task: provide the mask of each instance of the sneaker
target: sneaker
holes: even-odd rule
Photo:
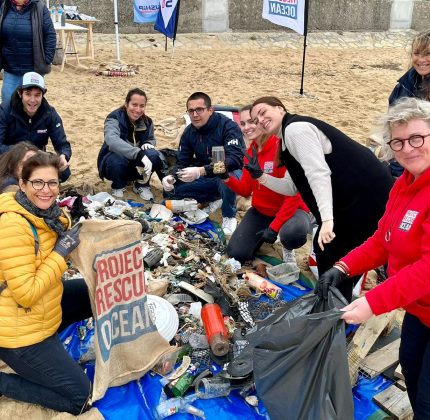
[[[287,249],[283,247],[282,250],[283,258],[283,262],[289,264],[287,265],[291,266],[292,271],[298,270],[299,269],[296,261],[295,253],[294,249],[292,250]]]
[[[237,221],[235,217],[230,217],[232,218],[227,217],[223,217],[222,226],[222,227],[224,234],[229,236],[233,234],[233,233],[236,229],[237,225]]]
[[[207,206],[201,210],[209,214],[213,213],[220,208],[221,208],[222,204],[222,199],[220,199],[210,202],[209,203]]]
[[[126,188],[122,188],[116,189],[112,188],[111,193],[111,195],[115,197],[116,198],[123,198],[124,194],[124,193],[126,190]]]
[[[133,188],[133,192],[139,195],[141,199],[145,201],[149,201],[154,199],[154,197],[150,189],[150,187],[146,186],[140,186],[134,185]]]

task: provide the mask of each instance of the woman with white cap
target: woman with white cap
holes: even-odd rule
[[[40,74],[33,72],[24,73],[22,84],[14,93],[9,104],[0,106],[0,154],[8,151],[13,145],[23,141],[28,141],[44,151],[50,138],[54,148],[60,159],[61,182],[66,181],[70,176],[69,161],[72,155],[71,146],[67,139],[61,118],[55,109],[48,102],[45,97],[46,90],[44,78]]]

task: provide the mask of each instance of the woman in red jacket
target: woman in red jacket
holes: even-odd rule
[[[299,194],[292,196],[286,196],[273,192],[252,178],[245,168],[241,178],[237,179],[231,176],[225,181],[230,189],[236,193],[245,197],[252,196],[252,204],[229,241],[226,253],[242,263],[253,259],[255,254],[264,242],[273,244],[277,240],[278,236],[283,247],[283,261],[296,264],[294,250],[304,245],[311,225],[308,211]],[[279,138],[274,135],[267,136],[262,132],[261,128],[252,122],[250,114],[251,106],[245,106],[240,111],[240,124],[242,133],[251,142],[248,151],[248,155],[257,154],[259,163],[264,172],[276,177],[283,178],[286,171],[285,167],[277,167],[275,159],[279,144]]]
[[[376,232],[363,244],[349,253],[320,277],[315,291],[322,297],[326,298],[329,286],[337,286],[351,277],[388,263],[388,279],[384,282],[344,308],[345,313],[341,316],[347,323],[361,323],[367,321],[373,314],[378,315],[399,308],[404,308],[406,312],[402,327],[399,358],[406,384],[409,397],[414,413],[414,420],[430,419],[430,207],[430,102],[414,98],[403,98],[391,107],[383,120],[385,143],[383,147],[390,152],[386,158],[394,158],[406,169],[392,188],[384,215],[379,222]]]

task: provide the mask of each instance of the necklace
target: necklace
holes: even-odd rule
[[[395,205],[400,195],[400,190],[393,201],[392,210],[392,214],[389,227],[385,234],[385,241],[387,242],[391,242],[391,232],[394,225],[398,218],[396,217],[395,216]],[[413,195],[406,203],[403,207],[400,213],[399,213],[403,221],[404,216],[404,212],[411,202],[415,197],[415,195]]]

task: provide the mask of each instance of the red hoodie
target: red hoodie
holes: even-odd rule
[[[262,185],[258,181],[253,179],[247,170],[244,167],[240,180],[230,176],[227,183],[230,189],[241,196],[248,197],[252,194],[252,199],[251,203],[254,208],[264,215],[275,218],[269,226],[278,233],[284,223],[294,215],[297,209],[302,209],[308,212],[309,210],[302,200],[299,194],[292,196],[286,196],[276,193]],[[258,154],[258,161],[264,172],[278,178],[283,178],[286,171],[286,167],[276,167],[275,160],[280,140],[277,136],[271,135],[267,140],[263,148]],[[247,152],[252,156],[252,146],[259,148],[255,142],[251,142]],[[248,163],[246,157],[244,163]]]
[[[351,270],[351,275],[356,275],[388,262],[388,279],[383,283],[367,293],[366,297],[373,312],[377,315],[402,307],[408,312],[418,317],[424,325],[430,327],[430,167],[416,180],[406,169],[403,175],[397,180],[390,193],[385,212],[378,225],[378,231],[363,244],[352,251],[342,259]]]

